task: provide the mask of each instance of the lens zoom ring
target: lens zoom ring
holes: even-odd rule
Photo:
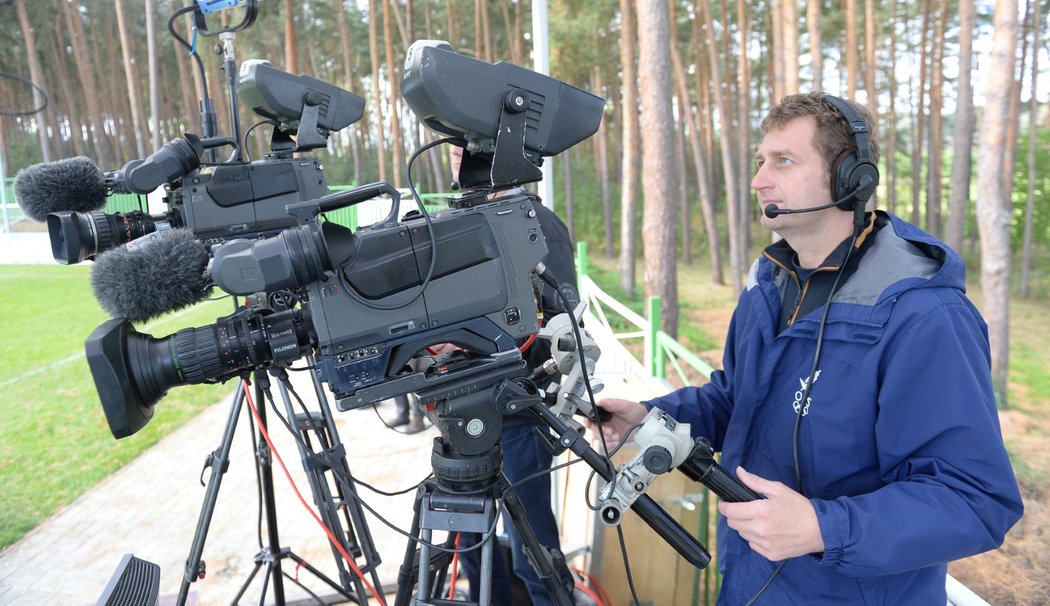
[[[115,228],[114,223],[118,219],[115,217],[111,218],[101,211],[94,211],[90,213],[94,240],[93,244],[94,248],[94,252],[103,252],[113,247],[119,242],[114,232]]]
[[[211,379],[224,377],[229,373],[221,362],[218,342],[213,327],[205,327],[181,330],[175,335],[174,344],[174,351],[177,364],[184,377],[186,383],[195,384]]]

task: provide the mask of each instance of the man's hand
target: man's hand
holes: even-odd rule
[[[598,407],[611,414],[612,418],[601,423],[607,446],[611,449],[621,441],[629,428],[641,422],[649,411],[638,402],[620,399],[604,399],[598,402]],[[584,424],[597,436],[598,430],[598,422],[587,419]]]
[[[740,503],[719,502],[718,511],[726,517],[728,526],[738,532],[750,545],[753,550],[771,561],[777,561],[806,554],[824,552],[824,544],[814,508],[809,499],[779,482],[771,481],[750,473],[737,466],[737,479],[766,498],[762,500]]]

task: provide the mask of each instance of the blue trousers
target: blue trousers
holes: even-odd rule
[[[500,549],[493,549],[492,574],[492,597],[494,605],[512,605],[510,570],[526,585],[532,606],[546,606],[554,603],[524,554],[521,536],[504,512],[504,525],[510,540],[512,560],[509,570]],[[553,457],[540,442],[541,438],[535,435],[532,425],[511,425],[503,428],[501,440],[504,455],[503,472],[511,484],[540,471],[549,470]],[[544,548],[561,550],[557,521],[551,509],[551,475],[545,473],[515,488],[526,512],[526,519]],[[480,548],[460,554],[460,564],[470,586],[470,601],[477,601],[480,588]],[[574,583],[566,566],[562,565],[558,570],[571,601]],[[471,533],[462,533],[460,548],[476,545],[482,535]]]

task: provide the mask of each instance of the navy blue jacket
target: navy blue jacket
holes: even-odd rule
[[[803,492],[814,504],[826,551],[789,560],[757,604],[945,604],[946,562],[998,547],[1023,510],[1016,480],[1002,441],[990,376],[990,356],[986,324],[964,293],[965,268],[960,258],[942,242],[898,218],[882,212],[870,215],[829,309],[818,373],[806,404],[799,401],[812,368],[818,327],[831,282],[850,242],[846,240],[805,283],[798,284],[786,243],[773,244],[753,266],[730,325],[721,369],[703,387],[688,387],[645,403],[666,410],[681,422],[689,422],[694,436],[707,436],[722,454],[722,464],[731,471],[739,464],[752,473],[796,488],[792,445],[797,406],[805,411],[798,443]],[[746,604],[778,565],[759,555],[720,518],[717,550],[724,578],[719,604]]]

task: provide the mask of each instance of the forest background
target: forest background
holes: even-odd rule
[[[1047,297],[1050,253],[1050,113],[1047,109],[1045,29],[1050,1],[896,0],[698,0],[549,0],[550,74],[607,99],[601,130],[589,140],[553,159],[554,204],[574,235],[616,268],[624,295],[661,295],[663,329],[676,336],[681,312],[679,274],[692,277],[694,266],[711,286],[738,292],[750,261],[770,235],[759,227],[749,187],[760,118],[777,98],[798,91],[823,90],[865,103],[878,122],[882,179],[874,203],[943,238],[967,260],[972,291],[988,322],[993,351],[993,376],[1001,410],[1019,407],[1034,449],[1040,453],[1047,429],[1029,422],[1050,399],[1046,353],[1019,351],[1009,338],[1019,330],[1010,311],[1016,299],[1022,310]],[[171,0],[0,0],[0,72],[16,77],[0,79],[0,143],[5,175],[37,162],[84,154],[107,170],[145,156],[182,132],[199,133],[202,86],[185,51],[167,32],[169,15],[187,2]],[[398,95],[403,53],[415,39],[447,39],[462,54],[532,66],[531,2],[478,0],[260,0],[260,19],[236,38],[237,59],[262,58],[282,69],[330,81],[367,98],[365,119],[333,135],[323,161],[330,185],[384,180],[405,187],[405,160],[413,150],[436,136],[422,127]],[[230,132],[227,102],[213,38],[198,40],[222,135]],[[448,155],[429,152],[415,172],[425,191],[447,190]],[[268,144],[266,129],[258,127],[251,136],[252,158],[261,158]],[[1024,316],[1024,333],[1047,336],[1046,321]],[[1040,500],[1046,478],[1036,473],[1029,496]],[[188,17],[172,23],[183,38],[191,39]],[[259,119],[241,108],[241,124],[252,125]],[[218,14],[236,21],[236,9]],[[48,94],[24,84],[19,78],[32,81]],[[1034,365],[1020,380],[1016,370]]]

